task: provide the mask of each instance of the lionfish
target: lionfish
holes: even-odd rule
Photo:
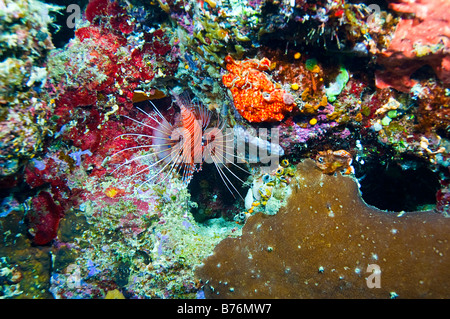
[[[152,151],[136,156],[119,165],[112,173],[131,163],[156,155],[157,160],[134,174],[129,178],[148,172],[155,167],[159,168],[158,172],[141,183],[138,187],[154,182],[161,183],[174,172],[180,175],[183,183],[187,185],[191,180],[194,173],[200,171],[204,162],[214,164],[224,184],[233,196],[235,191],[242,198],[240,193],[231,181],[225,170],[241,182],[245,183],[225,164],[225,159],[235,157],[232,143],[226,143],[231,133],[224,134],[225,122],[219,117],[216,124],[210,128],[212,112],[200,103],[193,102],[187,94],[178,95],[171,92],[174,99],[180,110],[173,124],[169,122],[153,102],[149,101],[154,109],[154,113],[149,113],[138,107],[137,109],[157,124],[153,126],[126,115],[125,117],[141,126],[152,130],[152,135],[140,133],[124,133],[115,138],[120,138],[128,136],[148,139],[149,143],[141,145],[125,148],[112,155],[112,158],[125,151],[151,149]],[[245,169],[231,161],[227,162],[249,174]],[[164,177],[156,182],[161,173],[165,173]]]

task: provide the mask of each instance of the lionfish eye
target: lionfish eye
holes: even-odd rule
[[[320,163],[323,163],[324,162],[323,157],[318,157],[317,161]]]

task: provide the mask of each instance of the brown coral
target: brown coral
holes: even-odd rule
[[[450,229],[450,220],[438,214],[429,212],[396,214],[379,210],[368,206],[360,198],[358,188],[353,179],[339,174],[333,176],[322,174],[313,161],[307,160],[298,165],[296,180],[292,185],[292,194],[285,209],[280,210],[276,216],[255,215],[249,218],[240,238],[225,239],[215,248],[215,253],[206,260],[203,267],[196,274],[206,283],[205,291],[206,297],[227,298],[446,298],[450,297],[450,281],[448,277]],[[375,264],[381,269],[379,288],[369,288],[368,283],[373,283],[369,266]]]

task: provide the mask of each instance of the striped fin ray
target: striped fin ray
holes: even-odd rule
[[[242,197],[239,191],[240,187],[232,183],[236,181],[240,184],[245,184],[241,174],[237,174],[235,167],[249,175],[249,172],[236,163],[246,163],[245,160],[236,161],[240,156],[234,152],[236,143],[233,129],[226,129],[226,121],[221,118],[215,119],[216,123],[211,128],[212,114],[210,110],[202,104],[193,102],[187,93],[177,95],[172,92],[174,101],[181,111],[172,124],[152,102],[153,110],[149,111],[136,107],[148,119],[139,120],[126,115],[123,116],[144,128],[152,129],[148,134],[133,132],[121,134],[115,138],[136,138],[138,145],[122,149],[111,156],[111,158],[127,151],[140,151],[134,156],[115,168],[113,173],[127,165],[133,164],[133,173],[124,179],[130,180],[143,173],[145,180],[139,182],[138,188],[147,185],[167,183],[167,180],[176,174],[185,185],[189,184],[193,177],[194,173],[201,170],[203,162],[214,164],[218,175],[227,189],[234,198]],[[144,139],[151,139],[145,143]]]

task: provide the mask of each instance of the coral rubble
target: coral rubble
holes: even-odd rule
[[[217,298],[389,298],[393,296],[404,298],[445,298],[449,296],[449,284],[446,279],[448,262],[449,220],[434,212],[406,213],[396,213],[378,210],[365,204],[360,197],[357,185],[352,178],[340,175],[332,176],[322,173],[310,159],[298,165],[287,206],[274,216],[256,215],[249,218],[240,238],[223,240],[216,248],[214,254],[207,259],[204,266],[197,271],[198,276],[206,283],[205,293],[207,297]],[[372,275],[380,275],[379,287],[374,287],[377,283]],[[375,273],[372,269],[378,269],[381,273]]]

